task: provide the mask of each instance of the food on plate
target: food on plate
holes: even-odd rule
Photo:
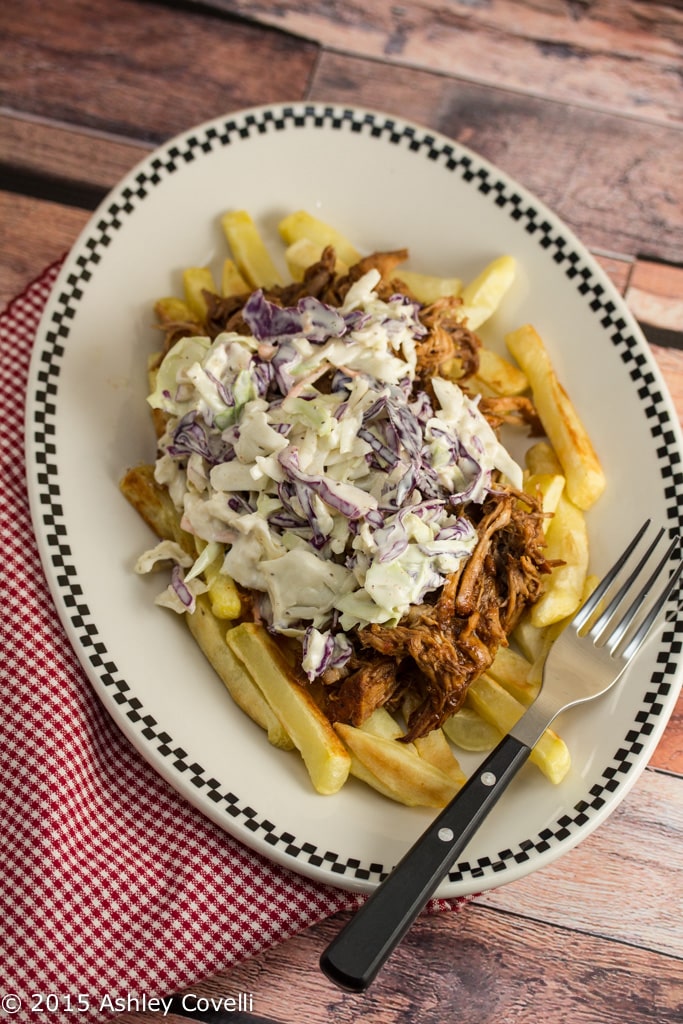
[[[305,683],[293,679],[290,667],[278,646],[262,625],[245,621],[227,633],[227,644],[258,685],[269,705],[275,709],[284,729],[302,756],[316,790],[323,794],[335,793],[342,786],[348,777],[351,759],[347,749],[337,736],[329,721],[322,712]]]
[[[508,255],[493,259],[471,283],[401,269],[409,254],[403,249],[362,256],[338,231],[304,211],[287,216],[279,226],[291,279],[286,284],[253,219],[242,210],[221,217],[232,255],[224,258],[218,286],[209,268],[188,267],[183,274],[183,297],[161,297],[155,307],[164,347],[149,362],[150,404],[159,446],[155,465],[134,467],[121,480],[121,490],[159,538],[157,544],[138,558],[138,573],[170,567],[170,581],[156,602],[185,616],[194,637],[236,702],[276,746],[298,750],[318,793],[335,793],[352,775],[406,805],[443,806],[466,781],[455,750],[485,750],[513,725],[536,693],[541,654],[582,598],[588,579],[588,543],[584,511],[598,495],[599,462],[575,409],[560,386],[542,342],[529,327],[507,336],[508,348],[520,366],[484,345],[475,330],[492,317],[514,277],[515,263]],[[563,779],[571,761],[565,743],[547,729],[531,759],[553,783]],[[503,426],[536,437],[523,469],[500,440]],[[508,646],[522,630],[541,637],[534,660]]]
[[[568,395],[562,386],[552,365],[548,351],[542,339],[531,325],[524,325],[506,336],[506,344],[528,378],[536,408],[546,434],[552,445],[566,478],[567,494],[573,504],[584,510],[590,508],[603,492],[606,483],[604,473],[589,437]]]

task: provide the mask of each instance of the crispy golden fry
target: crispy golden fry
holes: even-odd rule
[[[204,574],[208,587],[207,593],[213,613],[217,618],[227,620],[236,620],[242,613],[242,603],[234,580],[228,575],[220,572],[220,562],[208,567]]]
[[[571,615],[566,618],[536,631],[539,641],[539,645],[529,672],[528,681],[530,685],[540,687],[542,681],[545,662],[552,647],[562,631],[568,624],[573,616]],[[597,576],[590,574],[586,578],[580,604],[585,602],[598,584],[599,580]]]
[[[199,322],[192,310],[187,302],[179,298],[172,296],[159,298],[154,305],[154,310],[159,323],[163,325],[181,323],[190,323],[195,322],[199,328]]]
[[[513,697],[491,677],[484,674],[469,687],[467,698],[468,705],[473,708],[487,721],[505,734],[510,731],[525,711],[525,707]],[[566,743],[549,727],[531,752],[530,759],[550,781],[556,784],[562,781],[570,767],[570,756]]]
[[[217,289],[212,273],[208,267],[188,267],[183,272],[183,284],[185,295],[185,301],[194,316],[200,320],[204,320],[207,313],[207,307],[203,291],[216,293]]]
[[[293,679],[276,646],[264,628],[254,623],[242,623],[227,632],[227,644],[257,683],[265,699],[300,753],[308,771],[314,787],[319,793],[327,795],[337,792],[344,784],[349,774],[351,759],[344,745],[307,690]]]
[[[530,609],[527,609],[520,618],[513,631],[511,639],[527,661],[533,665],[543,650],[545,632],[547,628],[538,628],[531,623]]]
[[[498,729],[482,718],[475,709],[466,705],[449,717],[443,725],[443,731],[451,742],[461,749],[470,752],[484,752],[493,749],[501,739],[502,735]]]
[[[147,366],[147,374],[148,390],[151,395],[156,389],[159,366],[163,358],[163,352],[155,352],[148,355]]]
[[[232,259],[226,258],[223,263],[221,274],[221,291],[223,296],[226,297],[243,294],[249,291],[249,286]]]
[[[324,246],[317,244],[310,239],[302,237],[287,247],[285,257],[288,269],[294,281],[302,281],[306,270],[320,260]],[[342,276],[348,273],[348,265],[337,256],[335,263],[335,271],[338,275]]]
[[[334,228],[305,211],[301,210],[289,215],[280,221],[278,228],[281,237],[288,247],[303,238],[308,240],[318,246],[320,251],[328,245],[332,245],[338,258],[349,267],[360,260],[360,253],[344,235]]]
[[[540,498],[543,511],[548,518],[544,519],[543,528],[546,534],[556,511],[565,487],[566,480],[562,474],[536,473],[525,476],[524,485],[525,494]]]
[[[538,628],[550,625],[573,615],[582,601],[588,569],[589,550],[587,529],[584,513],[562,493],[546,534],[547,544],[546,555],[549,560],[561,559],[563,564],[553,568],[543,593],[531,608],[531,623]]]
[[[425,736],[415,739],[414,745],[420,757],[434,767],[441,771],[459,788],[466,782],[466,778],[442,728],[433,730]]]
[[[511,256],[503,255],[490,262],[479,275],[462,289],[461,296],[463,303],[459,314],[465,318],[470,329],[476,330],[493,315],[514,280],[516,269],[515,260]]]
[[[194,558],[197,553],[196,539],[181,529],[179,515],[166,489],[157,484],[154,478],[154,466],[142,465],[129,470],[120,483],[120,490],[160,539],[175,540]],[[228,575],[218,573],[220,562],[207,568],[204,574],[208,587],[207,595],[214,613],[218,618],[235,619],[241,614],[241,601],[234,581]]]
[[[416,738],[411,745],[422,758],[441,771],[460,787],[464,784],[466,778],[442,728],[436,728],[424,736]],[[403,702],[402,712],[404,719],[408,720],[418,702],[416,697],[407,697]]]
[[[233,697],[238,706],[267,731],[270,743],[289,750],[293,744],[244,669],[240,667],[225,641],[224,627],[214,611],[214,602],[227,599],[224,593],[213,592],[210,583],[208,593],[198,596],[195,612],[186,614],[185,619],[197,643]],[[154,466],[142,465],[128,471],[120,483],[121,492],[160,539],[177,541],[193,558],[196,553],[195,539],[180,528],[179,516],[167,491],[154,481]],[[235,584],[228,577],[222,576],[221,589]],[[240,608],[239,598],[235,591],[238,615]]]
[[[156,389],[158,373],[160,364],[163,358],[163,352],[157,352],[149,355],[147,365],[148,393],[152,394]],[[153,407],[150,411],[155,432],[157,439],[161,438],[165,431],[168,417],[166,413],[161,409]]]
[[[489,675],[521,703],[527,706],[531,704],[538,694],[539,686],[529,679],[534,664],[510,647],[500,647],[488,671]]]
[[[383,707],[379,707],[361,724],[360,729],[373,735],[393,740],[397,739],[404,735],[403,731],[397,720]]]
[[[525,453],[525,461],[526,467],[531,475],[562,475],[562,467],[552,447],[548,442],[543,440],[535,443],[529,447]]]
[[[252,288],[268,288],[282,283],[282,279],[260,234],[250,215],[245,210],[226,212],[221,220],[223,230],[240,273]]]
[[[207,595],[201,595],[197,597],[195,610],[185,616],[189,628],[196,642],[226,687],[234,701],[249,717],[266,731],[271,745],[290,751],[295,745],[263,696],[262,692],[244,666],[237,658],[226,642],[225,627],[212,612]]]
[[[606,487],[605,475],[587,432],[573,404],[559,381],[543,341],[532,326],[526,325],[505,336],[508,348],[528,377],[534,401],[540,420],[560,462],[567,481],[567,493],[572,502],[583,510],[590,508]]]
[[[459,787],[451,778],[419,755],[413,746],[348,725],[337,723],[335,729],[351,753],[351,773],[393,800],[409,806],[443,807],[452,798]]]
[[[441,298],[449,296],[458,296],[463,288],[461,279],[454,277],[441,277],[408,270],[401,270],[398,275],[398,279],[405,284],[415,298],[425,305],[429,305]]]
[[[476,389],[483,391],[487,389],[489,393],[501,396],[511,396],[520,394],[528,389],[528,381],[525,374],[516,366],[493,350],[482,346],[479,350],[479,369],[470,384]]]
[[[196,552],[194,538],[181,529],[178,513],[167,490],[159,485],[154,478],[154,465],[141,465],[128,470],[120,482],[119,486],[122,493],[156,535],[163,540],[173,540],[180,544],[186,552],[194,557]]]

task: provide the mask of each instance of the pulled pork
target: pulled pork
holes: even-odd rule
[[[265,298],[284,307],[295,305],[303,297],[312,296],[329,305],[339,306],[353,284],[371,269],[377,269],[382,276],[376,290],[379,297],[385,301],[398,292],[410,295],[410,291],[394,274],[396,267],[407,259],[408,253],[406,249],[370,254],[348,269],[348,273],[339,276],[335,271],[336,257],[334,249],[328,246],[323,250],[320,260],[308,267],[301,282],[264,289]],[[463,304],[459,298],[445,297],[420,310],[420,319],[428,329],[428,335],[418,343],[418,384],[425,387],[433,376],[458,368],[457,377],[463,380],[476,373],[479,363],[478,357],[479,339],[458,316],[458,307]],[[207,308],[207,314],[202,322],[192,317],[170,319],[157,308],[157,313],[164,336],[164,354],[182,337],[203,333],[213,339],[225,330],[243,334],[250,332],[241,313],[251,291],[226,297],[204,290],[203,295]]]
[[[461,707],[469,685],[490,667],[498,647],[505,644],[523,610],[541,594],[543,576],[551,567],[544,557],[543,513],[533,498],[509,489],[491,494],[481,508],[481,519],[476,523],[479,541],[473,553],[457,573],[451,575],[434,603],[413,608],[395,628],[373,624],[357,632],[358,649],[349,676],[331,683],[326,687],[326,712],[331,720],[359,726],[379,706],[394,706],[405,701],[414,708],[408,719],[405,742],[426,735]]]

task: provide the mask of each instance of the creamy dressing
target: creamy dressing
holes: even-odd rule
[[[453,381],[433,379],[434,406],[425,394],[411,395],[416,366],[416,342],[426,334],[415,304],[402,295],[383,302],[376,294],[379,272],[370,271],[352,286],[338,311],[307,297],[295,309],[281,310],[255,292],[243,312],[253,336],[223,333],[212,342],[205,338],[182,338],[163,360],[149,404],[170,414],[160,445],[155,478],[167,487],[186,531],[224,554],[222,572],[261,595],[259,613],[272,630],[302,640],[304,668],[312,679],[329,666],[341,666],[351,653],[347,632],[370,623],[396,624],[409,609],[439,587],[474,549],[477,533],[460,511],[467,502],[482,503],[490,489],[492,474],[499,470],[514,486],[521,487],[521,472],[473,401]],[[175,579],[163,603],[183,612],[199,576],[198,563],[185,574],[185,560],[177,560]],[[316,385],[323,376],[330,386],[321,391]]]

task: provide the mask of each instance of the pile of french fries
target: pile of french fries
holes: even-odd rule
[[[297,682],[281,649],[263,626],[243,620],[240,596],[234,582],[220,571],[221,558],[204,569],[206,591],[198,597],[195,610],[185,617],[194,638],[240,708],[265,731],[271,745],[299,752],[316,792],[333,795],[353,776],[392,800],[411,806],[443,807],[466,781],[458,759],[458,751],[482,753],[492,748],[515,723],[538,693],[549,647],[595,583],[589,573],[589,549],[585,515],[605,488],[605,477],[588,434],[554,370],[545,344],[532,325],[523,325],[504,338],[509,358],[483,346],[477,375],[466,384],[482,394],[517,395],[530,392],[546,436],[526,451],[525,491],[541,497],[546,514],[547,558],[562,562],[551,573],[542,596],[520,621],[509,646],[500,648],[489,671],[470,686],[464,706],[439,729],[412,743],[399,742],[410,707],[395,716],[380,707],[361,727],[329,723],[307,688]],[[206,311],[204,291],[229,296],[284,282],[255,222],[246,211],[231,211],[222,216],[222,226],[230,251],[223,262],[219,283],[208,267],[187,267],[183,274],[184,295],[158,299],[155,308],[159,322],[200,322]],[[441,296],[457,295],[462,300],[462,318],[476,331],[494,314],[515,277],[515,260],[504,254],[483,268],[475,280],[464,284],[458,277],[436,277],[409,270],[394,272],[420,302],[429,303]],[[359,260],[361,255],[339,231],[303,210],[286,216],[279,225],[287,270],[293,280],[301,280],[306,268],[319,259],[325,246],[334,246],[340,273]],[[173,540],[196,558],[202,543],[182,531],[178,515],[166,490],[156,483],[152,465],[131,469],[120,483],[122,491],[160,539]],[[570,768],[570,754],[564,741],[548,728],[532,753],[531,760],[552,783],[560,783]]]

